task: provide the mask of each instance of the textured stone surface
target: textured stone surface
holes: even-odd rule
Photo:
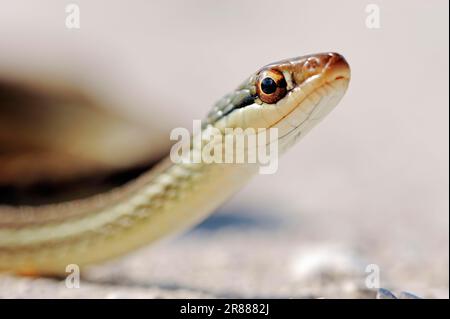
[[[413,250],[406,253],[407,243],[387,243],[384,237],[373,234],[364,233],[355,225],[345,230],[347,239],[332,240],[333,234],[316,218],[311,224],[305,219],[300,225],[294,216],[278,216],[251,209],[241,211],[232,205],[226,205],[218,214],[214,215],[194,230],[180,237],[162,242],[110,263],[83,270],[79,289],[66,288],[64,280],[0,277],[0,297],[7,298],[170,298],[231,297],[340,298],[375,298],[378,290],[366,288],[366,266],[375,263],[380,267],[380,285],[394,291],[409,291],[421,297],[441,298],[448,297],[447,264],[445,259],[440,259],[438,252],[430,259],[424,258],[434,255],[428,250]],[[317,232],[316,238],[328,236],[328,240],[309,238],[311,233]],[[352,238],[360,238],[359,243]]]

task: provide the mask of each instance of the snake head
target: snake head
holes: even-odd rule
[[[348,80],[350,77],[350,71],[349,66],[344,57],[337,53],[321,53],[296,58],[283,60],[275,63],[270,64],[262,68],[258,73],[257,88],[260,93],[262,92],[261,87],[267,75],[269,76],[274,73],[282,74],[286,81],[288,90],[291,90],[302,85],[305,82],[313,78],[320,79],[326,82],[331,82],[335,80]],[[260,99],[264,102],[265,98],[264,94],[259,94]],[[268,101],[266,102],[270,104],[278,101],[279,99],[272,102]]]
[[[350,69],[348,63],[339,53],[321,53],[284,60],[267,65],[248,78],[242,85],[219,101],[209,114],[205,123],[221,129],[228,128],[248,128],[261,129],[277,128],[279,141],[290,143],[296,140],[307,132],[336,106],[346,91],[350,78]]]

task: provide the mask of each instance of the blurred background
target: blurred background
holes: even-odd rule
[[[76,88],[91,99],[127,118],[140,129],[107,141],[111,148],[127,145],[137,150],[148,144],[148,153],[129,152],[130,156],[112,164],[120,166],[128,160],[140,164],[151,152],[164,152],[169,142],[169,130],[179,126],[191,128],[193,119],[202,119],[213,103],[260,67],[276,60],[323,51],[335,51],[344,55],[352,68],[352,78],[348,92],[337,108],[299,144],[282,158],[276,175],[257,175],[246,187],[197,228],[179,237],[169,239],[108,264],[94,267],[86,273],[80,289],[67,289],[61,281],[0,276],[0,297],[283,297],[372,298],[376,292],[365,286],[367,265],[379,266],[381,286],[396,291],[406,290],[424,297],[448,298],[449,250],[448,142],[449,80],[448,1],[330,1],[207,1],[73,1],[80,7],[80,30],[65,27],[67,1],[0,1],[0,82],[5,97],[12,83],[46,91],[50,87]],[[373,3],[379,7],[380,28],[368,28],[366,6]]]

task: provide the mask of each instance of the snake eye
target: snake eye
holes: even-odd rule
[[[269,77],[265,77],[261,82],[261,90],[266,94],[271,94],[275,92],[277,88],[277,85],[273,79]]]
[[[257,85],[257,93],[260,99],[265,103],[272,104],[277,102],[286,95],[287,89],[286,91],[287,84],[285,79],[283,75],[280,71],[276,70],[267,70],[260,73],[259,78]]]

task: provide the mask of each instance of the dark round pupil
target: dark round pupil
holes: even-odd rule
[[[265,77],[261,82],[261,90],[266,94],[271,94],[275,92],[277,88],[277,86],[275,82],[272,78],[268,77]]]

